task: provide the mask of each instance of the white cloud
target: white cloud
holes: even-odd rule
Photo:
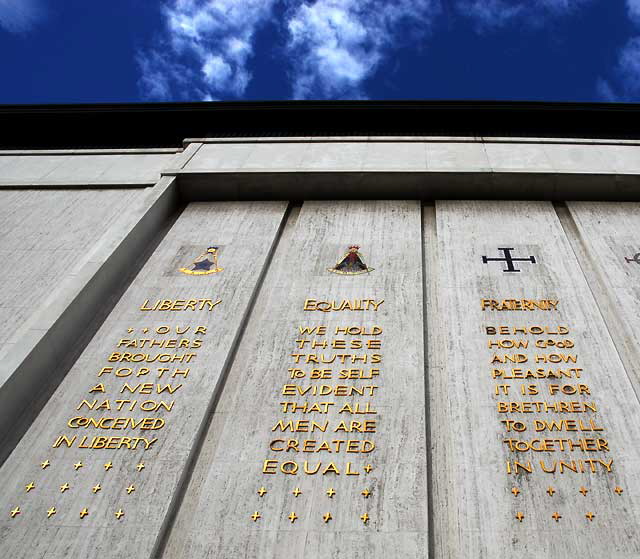
[[[640,98],[640,36],[630,38],[619,52],[617,63],[608,81],[600,77],[596,84],[596,91],[601,99],[607,101],[621,101],[638,102]],[[627,0],[628,15],[632,22],[640,26],[640,0]]]
[[[614,76],[613,80],[616,87],[609,82],[601,79],[596,86],[599,94],[604,100],[613,101],[630,101],[637,102],[640,98],[640,35],[629,40],[619,53],[617,64],[614,71]]]
[[[627,7],[629,16],[631,20],[639,24],[640,24],[640,0],[627,0]]]
[[[317,0],[311,3],[300,3],[289,11],[286,22],[289,35],[286,51],[292,63],[293,98],[365,98],[363,82],[373,74],[383,59],[409,35],[415,39],[429,31],[432,20],[439,10],[438,0],[397,0],[390,2],[375,0]]]
[[[39,0],[0,0],[0,26],[6,30],[13,33],[19,33],[28,31],[45,16],[45,11]]]
[[[635,37],[630,39],[620,53],[618,61],[618,72],[623,78],[626,90],[630,94],[636,97],[640,94],[640,37]]]
[[[529,23],[538,24],[543,22],[545,17],[550,15],[555,16],[570,13],[591,0],[459,0],[456,5],[460,13],[474,20],[481,30],[500,27],[519,18],[527,18]],[[639,0],[628,0],[638,2]]]
[[[161,38],[155,47],[138,53],[138,62],[141,72],[139,83],[143,96],[152,99],[171,99],[240,97],[244,94],[251,77],[247,66],[253,53],[253,38],[256,31],[271,16],[272,8],[276,0],[172,0],[161,9],[166,26],[167,37]]]

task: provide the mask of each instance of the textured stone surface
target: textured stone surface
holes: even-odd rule
[[[0,495],[0,556],[22,557],[150,557],[200,428],[224,370],[226,359],[232,349],[286,207],[281,203],[251,203],[193,204],[186,209],[130,287],[0,471],[1,488]],[[141,329],[165,326],[191,328],[185,335],[152,335],[154,339],[202,337],[203,342],[186,378],[160,379],[153,368],[149,378],[97,377],[121,338],[149,338]],[[111,450],[52,447],[58,435],[99,436],[151,436],[152,432],[159,440],[148,450]],[[159,431],[82,429],[66,428],[67,419],[79,415],[94,417],[160,417],[166,420],[166,426]],[[220,298],[223,302],[211,312],[140,312],[142,301],[158,299]],[[210,244],[220,244],[223,273],[211,276],[186,276],[176,269],[188,264]],[[176,401],[171,412],[142,413],[139,409],[117,411],[114,401],[118,398]],[[183,385],[172,395],[129,396],[121,391],[124,383],[146,382]],[[111,399],[112,410],[76,411],[82,399]],[[144,353],[183,353],[188,350],[140,350]],[[207,326],[207,336],[194,336],[195,326]],[[88,393],[101,380],[107,392]],[[22,513],[11,519],[8,512],[18,505]],[[126,515],[118,521],[113,514],[121,507]],[[62,494],[60,486],[68,482],[72,488]],[[49,519],[46,512],[53,506],[58,512]],[[128,495],[124,488],[134,483],[135,491]],[[25,486],[33,481],[36,488],[27,493]],[[80,519],[80,510],[89,508],[89,515]],[[46,459],[52,463],[43,470],[39,464]],[[140,461],[146,465],[142,472],[135,469]],[[78,471],[72,466],[80,460],[84,464]],[[113,468],[106,471],[103,465],[111,460]],[[99,483],[102,488],[95,494],[91,489]]]
[[[0,190],[0,286],[0,343],[6,342],[16,330],[33,312],[37,311],[50,293],[78,262],[86,256],[101,236],[132,203],[143,196],[144,191],[136,189],[123,190],[46,191],[32,190]]]
[[[426,213],[425,234],[430,283],[427,303],[431,450],[433,477],[433,530],[435,558],[479,557],[637,557],[640,552],[637,534],[640,509],[637,501],[640,429],[637,419],[640,410],[637,399],[598,306],[552,205],[544,202],[438,202],[435,213]],[[514,350],[489,350],[489,339],[574,339],[576,348],[562,352],[575,354],[583,371],[581,380],[565,379],[560,384],[586,383],[591,391],[589,396],[551,396],[547,390],[553,380],[501,381],[512,386],[510,396],[495,396],[490,360],[494,354],[515,354]],[[611,452],[509,452],[504,439],[574,438],[595,436],[607,438]],[[496,408],[497,401],[594,401],[598,413],[546,413],[498,415]],[[481,312],[480,299],[559,299],[558,312]],[[556,474],[540,472],[539,461],[588,459],[614,460],[612,472]],[[606,430],[600,433],[555,431],[535,432],[532,427],[532,420],[593,419]],[[565,336],[487,336],[484,326],[568,326],[571,333]],[[503,273],[503,262],[482,263],[481,256],[499,256],[498,247],[514,247],[514,256],[535,256],[537,264],[519,263],[521,273]],[[505,462],[516,459],[534,463],[533,474],[508,475]],[[523,349],[530,362],[519,365],[496,365],[501,368],[550,366],[531,363],[532,356],[553,353],[552,349]],[[508,418],[526,421],[528,431],[509,434],[499,420]],[[540,396],[521,396],[519,386],[530,383],[540,387]],[[556,510],[563,517],[557,522],[550,517]],[[525,515],[522,524],[514,517],[519,511]],[[596,515],[591,523],[584,516],[590,511]],[[545,493],[548,486],[556,490],[552,497]],[[623,487],[623,495],[614,493],[615,486]],[[511,493],[513,487],[522,492],[517,497]],[[582,486],[589,492],[584,497],[579,491]]]
[[[427,557],[427,493],[424,406],[420,217],[418,202],[305,202],[294,224],[292,219],[282,237],[219,402],[168,545],[164,557],[274,558],[286,556],[332,557]],[[323,380],[288,379],[299,325],[327,325],[330,331],[339,325],[383,326],[380,375],[375,381],[327,379]],[[270,452],[268,443],[275,438],[328,440],[338,439],[373,440],[377,446],[371,454]],[[378,392],[372,397],[317,396],[296,398],[281,395],[283,384],[314,385],[379,385]],[[273,475],[261,473],[264,459],[335,463],[343,474],[305,475]],[[305,299],[332,300],[372,298],[385,301],[378,312],[304,312],[303,306]],[[368,275],[342,276],[327,272],[344,252],[349,242],[359,243],[366,264],[376,269]],[[327,433],[271,432],[278,419],[329,420]],[[281,401],[337,402],[328,414],[280,413]],[[377,433],[329,433],[340,420],[378,419]],[[346,402],[371,402],[378,415],[337,414],[337,407]],[[327,355],[364,352],[327,349],[312,351]],[[368,339],[363,336],[326,335],[326,339]],[[348,460],[361,475],[343,475]],[[249,516],[256,510],[263,516],[255,524]],[[366,510],[371,519],[366,526],[359,518]],[[334,518],[326,525],[321,518],[328,511]],[[261,498],[256,492],[263,484],[268,493]],[[366,500],[360,493],[367,487],[373,494]],[[292,524],[287,516],[293,511],[300,517]],[[337,494],[331,499],[324,493],[333,487]],[[374,468],[368,475],[362,468],[369,462]],[[296,498],[291,492],[298,486],[303,493]],[[325,365],[335,371],[346,367]],[[306,335],[302,339],[324,338]]]
[[[640,252],[638,204],[606,202],[506,202],[442,201],[422,207],[415,201],[308,201],[286,213],[286,203],[235,202],[189,204],[0,471],[0,557],[124,557],[277,559],[287,556],[327,558],[541,558],[628,559],[640,557],[640,466],[639,263],[625,261]],[[0,155],[0,184],[143,184],[167,170],[163,188],[173,181],[187,200],[189,173],[197,173],[200,195],[293,200],[335,197],[546,197],[637,197],[640,145],[592,142],[448,140],[316,141],[303,139],[192,144],[182,153],[57,153]],[[41,372],[66,354],[64,344],[36,345],[63,312],[81,322],[75,290],[96,281],[107,291],[110,254],[122,264],[132,250],[116,250],[144,213],[142,198],[158,191],[151,189],[73,191],[0,190],[0,382],[21,363],[13,349],[41,347],[32,357]],[[158,414],[169,421],[150,452],[50,448],[56,435],[121,435],[133,432],[68,429],[64,425],[91,388],[119,338],[162,324],[210,328],[188,379],[176,394],[174,412]],[[379,392],[372,398],[281,396],[283,384],[312,384],[287,378],[298,325],[347,325],[356,323],[384,326]],[[554,380],[529,380],[542,390],[538,397],[517,394],[524,381],[509,381],[511,396],[496,396],[490,358],[516,351],[488,349],[486,326],[568,326],[582,376],[560,384],[587,384],[589,396],[553,396],[546,392]],[[277,419],[319,419],[277,411],[283,401],[371,401],[380,423],[376,433],[340,437],[375,440],[371,474],[363,473],[363,455],[285,453],[268,450]],[[509,452],[504,439],[606,437],[611,452]],[[497,414],[497,401],[590,401],[599,407],[596,414]],[[341,470],[350,458],[360,476],[261,474],[263,459],[334,462]],[[177,313],[139,315],[142,299],[220,297],[224,303],[206,316]],[[309,313],[301,310],[305,298],[323,299],[385,298],[379,313],[355,320],[345,313]],[[558,312],[481,312],[480,298],[560,299]],[[220,244],[221,275],[188,278],[175,271],[210,243]],[[541,473],[539,460],[613,459],[612,473]],[[358,243],[372,274],[349,277],[326,272],[352,243]],[[603,432],[533,431],[532,420],[594,420]],[[513,247],[515,256],[535,255],[537,264],[521,263],[519,273],[505,274],[501,263],[482,264],[481,255],[499,256],[498,247]],[[506,461],[533,462],[534,474],[508,475]],[[500,419],[522,419],[530,427],[520,435],[507,433]],[[552,350],[529,348],[522,368],[537,367],[530,359]],[[93,412],[91,416],[143,417],[138,412]],[[112,399],[125,380],[108,379],[104,383]],[[319,433],[287,433],[280,438],[319,439]],[[69,273],[78,261],[95,252],[76,273]],[[491,336],[538,340],[556,336]],[[37,302],[61,294],[44,310]],[[331,411],[326,420],[352,419]],[[104,234],[116,222],[122,235]],[[113,513],[122,506],[126,516],[118,522]],[[8,513],[17,505],[22,513],[12,520]],[[371,518],[366,527],[359,518],[365,510]],[[258,509],[262,517],[254,524],[249,515]],[[368,500],[359,494],[365,486],[373,492]],[[48,520],[45,511],[54,505],[57,514]],[[123,492],[131,482],[137,487],[131,496]],[[326,511],[334,517],[327,525],[321,521]],[[263,484],[268,492],[262,499],[256,492]]]
[[[363,138],[346,141],[305,141],[301,138],[294,141],[261,139],[245,143],[205,143],[184,170],[188,172],[203,171],[282,171],[286,170],[327,171],[352,171],[367,170],[380,171],[485,172],[617,174],[637,174],[640,155],[640,145],[603,145],[543,140],[532,142],[478,140],[474,141],[421,141],[415,138],[402,141],[369,141]]]
[[[86,154],[78,153],[72,154],[64,152],[56,155],[4,155],[0,152],[0,185],[49,184],[73,185],[92,184],[130,184],[134,183],[153,184],[160,178],[161,169],[170,165],[175,156],[170,153]]]
[[[587,203],[569,202],[567,205],[576,226],[574,249],[581,259],[581,265],[590,281],[590,286],[599,300],[599,306],[609,326],[617,349],[634,386],[636,394],[640,394],[640,373],[636,365],[640,360],[640,349],[638,345],[640,333],[640,256],[635,260],[635,255],[640,253],[640,204],[601,202]]]

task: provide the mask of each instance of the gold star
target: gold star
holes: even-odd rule
[[[553,519],[557,522],[559,522],[559,519],[563,517],[557,512],[555,512],[552,516]]]
[[[89,512],[87,508],[83,508],[80,512],[79,514],[81,519],[82,519],[86,516],[89,515]]]
[[[368,514],[366,512],[360,517],[364,524],[367,524],[370,518]]]
[[[519,489],[514,487],[511,491],[516,498],[520,492],[520,490]]]
[[[623,493],[623,489],[621,487],[617,486],[616,488],[615,486],[614,492],[619,495],[621,495]]]
[[[267,490],[263,487],[261,487],[257,492],[260,497],[263,497],[267,492]]]
[[[591,512],[589,512],[584,516],[591,522],[592,522],[594,517],[595,517],[595,514]]]
[[[550,495],[548,496],[553,496],[553,495],[556,491],[551,487],[549,487],[546,492]]]
[[[134,490],[135,492],[135,486],[132,484],[126,488],[126,490],[127,494],[131,494]]]
[[[328,523],[332,518],[332,517],[331,513],[326,513],[323,517],[323,521],[326,523]]]
[[[47,512],[47,518],[49,518],[54,515],[55,515],[57,511],[55,507],[51,507]]]
[[[369,497],[371,493],[368,488],[364,488],[366,489],[361,492],[361,494],[366,498],[368,498]]]
[[[588,492],[587,488],[581,487],[579,491],[583,496],[586,496]]]
[[[112,462],[110,461],[106,463],[105,462],[104,467],[105,471],[109,471],[113,466]]]
[[[83,463],[81,461],[77,463],[73,465],[73,466],[76,471],[83,467]]]
[[[256,511],[249,517],[255,522],[261,517],[261,516],[258,511]]]
[[[35,488],[35,484],[32,482],[29,483],[29,484],[25,486],[26,492],[28,492]]]
[[[336,491],[332,488],[330,488],[330,489],[326,491],[326,493],[330,499],[331,498],[336,494]]]
[[[522,512],[518,512],[515,516],[516,519],[521,523],[524,517],[524,514]]]
[[[136,468],[138,471],[139,472],[145,468],[145,464],[141,462],[136,467]]]
[[[293,524],[298,517],[295,513],[296,512],[291,512],[291,513],[288,517],[290,520]]]
[[[371,465],[369,464],[368,463],[366,467],[365,465],[364,471],[368,474],[373,469]]]
[[[125,513],[121,510],[123,509],[120,509],[114,513],[115,516],[119,521],[123,515],[124,516]]]
[[[301,494],[302,494],[302,492],[297,486],[292,493],[296,497]]]
[[[63,484],[65,485],[60,486],[60,492],[63,493],[70,488],[70,485],[67,483]]]
[[[41,467],[42,469],[46,469],[50,464],[50,462],[49,460],[45,460],[42,464],[41,462]]]
[[[11,518],[13,518],[21,513],[19,506],[16,506],[15,509],[11,510],[10,513]]]
[[[98,482],[98,484],[92,488],[92,492],[95,494],[99,491],[101,490],[101,486]]]

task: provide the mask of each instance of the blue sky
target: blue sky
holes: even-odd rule
[[[640,0],[118,0],[0,0],[0,103],[50,103],[294,99],[469,99],[640,102]]]

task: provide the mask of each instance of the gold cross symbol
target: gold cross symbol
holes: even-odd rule
[[[126,490],[127,494],[131,494],[134,490],[135,492],[135,486],[132,484],[126,488]]]
[[[332,488],[330,488],[330,489],[326,491],[326,493],[330,499],[331,498],[336,494],[336,491]]]
[[[522,512],[518,512],[515,516],[516,519],[521,523],[525,516]]]
[[[66,483],[61,486],[60,487],[60,492],[63,493],[70,488],[70,485],[67,483]]]
[[[323,515],[323,520],[326,524],[327,523],[332,519],[332,517],[331,513],[325,513],[327,514]]]
[[[588,492],[588,491],[585,487],[581,487],[579,491],[583,496],[586,496]]]
[[[368,474],[373,469],[371,465],[369,464],[368,463],[366,467],[365,465],[364,471]]]
[[[105,471],[109,471],[113,466],[112,462],[110,461],[106,463],[105,462],[104,467]]]
[[[267,492],[267,490],[263,487],[261,487],[257,492],[260,497],[263,497]]]
[[[142,329],[143,333],[147,333],[149,330],[148,328],[144,328]]]
[[[614,491],[617,495],[621,495],[623,493],[623,489],[621,487],[617,486],[616,486],[614,490]]]
[[[50,462],[49,460],[45,460],[42,464],[41,462],[41,467],[42,469],[46,469],[50,464]]]
[[[293,524],[298,517],[295,513],[296,512],[291,512],[291,513],[288,517],[290,520]]]
[[[99,491],[101,490],[101,486],[98,482],[98,484],[92,488],[92,492],[95,494]]]
[[[368,498],[369,497],[371,493],[368,489],[369,488],[365,488],[361,493],[365,498]]]
[[[47,518],[49,518],[54,515],[55,515],[57,511],[55,508],[56,507],[51,507],[47,512]]]
[[[136,467],[136,468],[138,471],[139,472],[143,469],[145,468],[145,464],[141,462]]]
[[[511,491],[513,494],[513,495],[517,497],[520,492],[520,490],[519,489],[514,487]]]
[[[119,521],[123,515],[124,516],[125,513],[121,510],[123,509],[120,509],[114,513],[115,516]]]
[[[302,494],[302,492],[297,486],[292,493],[296,497],[301,494]]]
[[[16,508],[10,511],[10,515],[12,519],[13,518],[21,513],[19,506],[16,506]]]
[[[133,328],[128,328],[127,331],[128,333],[132,333],[134,331]]]
[[[32,482],[29,483],[29,484],[25,486],[26,492],[28,492],[35,488],[35,484]]]
[[[360,517],[364,524],[367,524],[370,518],[368,514],[366,512]]]
[[[595,515],[595,514],[591,512],[588,512],[585,516],[591,523]]]
[[[73,466],[76,471],[83,467],[83,463],[81,461],[77,463],[73,465]]]
[[[550,495],[548,496],[553,496],[553,495],[556,491],[551,487],[549,487],[546,492]]]
[[[559,519],[563,517],[557,512],[555,512],[552,516],[553,519],[557,522],[559,522]]]
[[[255,523],[260,517],[261,519],[261,515],[256,510],[250,517]]]
[[[83,508],[80,512],[80,517],[82,520],[85,516],[89,515],[89,512],[87,508]]]

